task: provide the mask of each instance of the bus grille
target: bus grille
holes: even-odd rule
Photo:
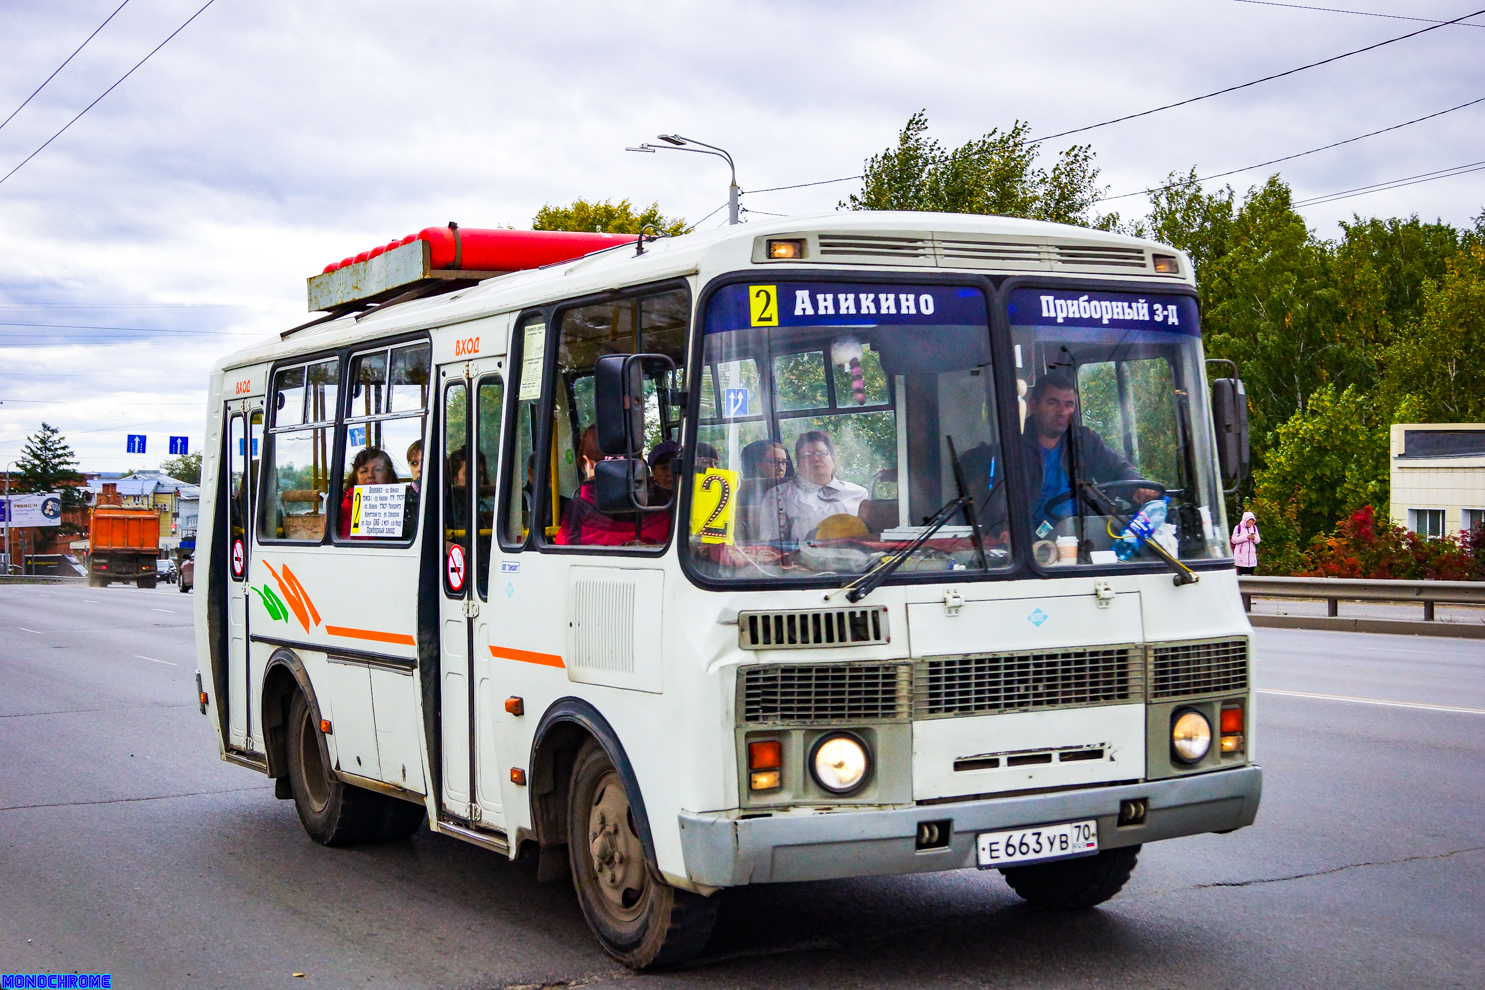
[[[908,716],[908,699],[911,669],[907,663],[849,663],[765,666],[742,668],[741,721],[745,723],[837,723],[851,721],[905,721]]]
[[[1245,691],[1248,686],[1248,645],[1246,639],[1160,645],[1151,649],[1151,695],[1154,700],[1191,695]]]
[[[1142,702],[1143,698],[1142,651],[1133,645],[1053,651],[924,659],[916,661],[914,714],[917,719]]]
[[[926,238],[903,236],[859,234],[820,234],[819,239],[819,251],[821,260],[846,260],[862,258],[890,259],[898,263],[918,263],[930,265],[935,262],[932,241]]]
[[[1148,263],[1144,250],[1140,248],[1088,245],[1059,245],[1056,249],[1056,259],[1059,266],[1148,269]]]
[[[890,642],[887,611],[883,606],[770,612],[741,612],[738,617],[739,633],[739,648],[746,650],[822,648],[879,644]]]

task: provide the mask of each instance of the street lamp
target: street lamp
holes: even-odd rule
[[[10,572],[11,558],[10,538],[11,518],[12,513],[9,492],[10,477],[13,467],[18,462],[14,460],[6,464],[4,490],[5,525],[4,530],[5,568],[4,572],[7,576]]]
[[[739,197],[741,191],[736,181],[735,164],[730,154],[725,149],[692,139],[685,138],[677,134],[660,134],[658,139],[667,143],[663,145],[642,144],[636,147],[626,147],[625,151],[648,153],[653,153],[658,150],[675,150],[706,154],[723,158],[728,164],[731,171],[728,206],[729,212],[729,224],[739,224]]]

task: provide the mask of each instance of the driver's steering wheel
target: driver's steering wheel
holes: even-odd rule
[[[1135,502],[1135,493],[1142,490],[1155,492],[1155,500],[1164,497],[1167,491],[1166,487],[1161,483],[1141,478],[1133,478],[1093,484],[1092,486],[1101,494],[1112,501],[1120,512],[1137,511],[1145,502]]]

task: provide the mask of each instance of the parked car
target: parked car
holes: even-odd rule
[[[182,594],[192,590],[194,585],[194,558],[188,558],[180,564],[178,574],[178,589]]]
[[[175,582],[178,576],[178,571],[174,560],[167,557],[157,558],[156,570],[158,578],[167,582]]]

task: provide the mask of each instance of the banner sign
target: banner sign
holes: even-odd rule
[[[755,327],[786,327],[988,325],[988,310],[984,294],[978,289],[948,285],[930,285],[847,283],[783,282],[768,285],[736,284],[723,287],[712,298],[706,316],[705,333],[713,333]]]
[[[59,526],[62,512],[62,502],[60,493],[37,493],[39,494],[15,495],[10,496],[8,511],[4,500],[0,498],[0,521],[8,521],[9,525],[17,527],[30,527]]]
[[[1199,336],[1197,302],[1190,296],[1141,293],[1097,292],[1035,288],[1013,290],[1008,306],[1009,321],[1013,325],[1089,327],[1162,331]]]

